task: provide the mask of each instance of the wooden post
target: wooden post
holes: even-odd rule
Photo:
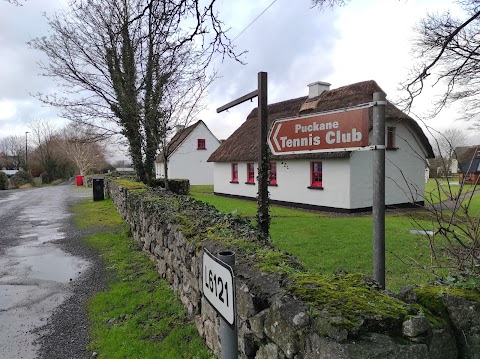
[[[268,240],[269,236],[269,225],[270,221],[268,203],[268,180],[269,160],[267,150],[268,124],[268,110],[267,87],[267,72],[258,72],[258,109],[259,131],[259,142],[258,165],[258,204],[257,221],[263,237],[263,239]]]
[[[269,228],[270,222],[268,196],[268,182],[269,160],[267,143],[268,135],[268,109],[267,86],[267,72],[258,72],[258,89],[247,94],[217,109],[217,113],[219,113],[251,99],[257,96],[258,100],[259,142],[258,157],[258,186],[257,201],[258,203],[257,218],[258,225],[264,240],[269,240]]]

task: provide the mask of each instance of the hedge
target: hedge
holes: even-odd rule
[[[172,192],[181,195],[187,195],[189,194],[190,184],[188,179],[170,179],[168,180],[169,190]],[[165,183],[164,179],[155,179],[152,183],[152,187],[158,187],[165,188]]]

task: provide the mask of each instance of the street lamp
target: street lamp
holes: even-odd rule
[[[25,132],[25,170],[28,171],[28,135],[29,131]]]

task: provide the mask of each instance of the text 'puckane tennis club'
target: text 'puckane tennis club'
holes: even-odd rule
[[[368,122],[369,114],[367,106],[361,108],[335,111],[311,115],[296,118],[276,120],[271,129],[268,138],[268,143],[273,155],[290,154],[350,150],[354,150],[363,147],[368,146],[368,137],[369,129]]]

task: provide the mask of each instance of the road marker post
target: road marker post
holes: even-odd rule
[[[235,264],[235,253],[231,251],[225,251],[219,252],[217,258],[204,247],[203,262],[203,294],[207,300],[217,312],[221,316],[220,321],[220,332],[221,354],[221,359],[238,359],[238,336],[236,324],[235,282],[234,279],[233,267]]]

